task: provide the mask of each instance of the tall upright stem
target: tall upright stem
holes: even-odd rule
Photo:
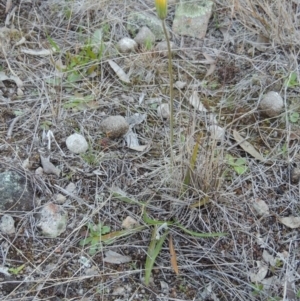
[[[168,51],[168,70],[169,74],[170,92],[170,144],[171,160],[171,164],[173,164],[173,153],[174,129],[173,131],[174,123],[174,98],[173,81],[172,62],[172,56],[170,42],[168,34],[166,28],[165,21],[163,18],[162,23],[163,30],[166,38],[166,39]]]

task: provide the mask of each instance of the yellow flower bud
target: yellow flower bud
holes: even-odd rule
[[[164,20],[166,18],[167,14],[167,0],[155,0],[155,4],[157,12],[158,17],[162,20]]]

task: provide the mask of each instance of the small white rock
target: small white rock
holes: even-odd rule
[[[175,87],[180,90],[184,88],[185,88],[185,87],[187,83],[185,82],[180,81],[176,81],[175,83]]]
[[[35,171],[35,175],[42,176],[43,174],[43,168],[42,167],[38,167]]]
[[[270,91],[262,97],[262,99],[259,105],[260,109],[269,117],[275,117],[279,115],[282,111],[284,106],[284,103],[282,98],[279,93],[272,91]]]
[[[71,182],[66,186],[65,191],[66,189],[69,193],[73,193],[75,191],[76,187],[76,185],[72,182]]]
[[[63,195],[59,193],[59,195],[58,193],[55,197],[55,202],[59,204],[64,204],[67,198]]]
[[[4,234],[8,234],[8,235],[16,233],[15,232],[14,220],[13,217],[7,214],[4,214],[1,219],[0,224],[0,231]]]
[[[145,26],[141,28],[140,29],[134,40],[139,45],[144,46],[148,46],[153,45],[153,44],[155,41],[155,36],[152,32],[148,27]]]
[[[159,105],[157,109],[157,112],[158,116],[164,119],[166,119],[170,117],[170,109],[169,104],[165,103],[164,103],[160,105]]]
[[[107,118],[100,123],[100,130],[105,133],[107,137],[112,138],[118,138],[123,136],[127,133],[129,129],[129,125],[125,118],[122,116],[117,115],[119,116],[111,116]]]
[[[122,53],[126,53],[133,52],[137,47],[137,43],[133,39],[126,37],[124,37],[118,42],[117,46],[118,50]]]
[[[136,220],[129,216],[128,215],[122,223],[122,227],[125,229],[131,229],[137,225],[138,224]]]
[[[252,205],[254,209],[259,216],[263,216],[264,215],[269,214],[269,208],[265,201],[264,201],[260,199],[255,199],[252,201]]]
[[[224,128],[222,128],[216,125],[209,125],[211,126],[207,126],[209,127],[207,128],[210,133],[211,137],[211,139],[216,140],[216,141],[221,140],[223,139],[225,135],[225,131]]]
[[[76,154],[83,153],[87,151],[88,149],[88,144],[86,140],[82,135],[76,133],[71,135],[66,139],[66,144],[68,149],[72,152]]]

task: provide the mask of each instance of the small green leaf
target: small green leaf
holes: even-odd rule
[[[22,270],[25,266],[25,264],[22,265],[18,267],[14,268],[12,268],[8,269],[9,272],[14,275],[18,275]]]
[[[102,31],[101,29],[97,29],[97,31],[96,29],[92,36],[91,42],[92,46],[97,46],[101,45],[102,41]]]
[[[244,165],[240,166],[237,166],[233,167],[235,171],[236,171],[238,175],[240,175],[244,174],[247,170],[248,169],[247,166],[243,166]]]
[[[299,115],[300,117],[299,113],[295,112],[291,113],[289,116],[290,122],[295,123],[299,120]]]
[[[237,160],[236,158],[235,165],[237,166],[241,166],[246,164],[247,162],[245,158],[238,158]]]
[[[68,75],[67,80],[70,84],[71,83],[77,82],[81,80],[82,80],[82,75],[74,72],[72,72],[72,73]]]

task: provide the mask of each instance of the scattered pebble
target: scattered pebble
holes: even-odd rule
[[[83,153],[87,151],[88,149],[88,144],[86,140],[82,135],[76,133],[71,135],[66,139],[66,144],[68,149],[72,152],[76,154]]]
[[[54,238],[65,232],[67,223],[67,214],[62,207],[53,203],[49,203],[44,205],[40,212],[40,220],[38,224],[38,225],[41,229],[43,234],[44,235],[48,237]]]
[[[215,140],[218,141],[216,140],[221,140],[223,139],[225,135],[225,131],[224,128],[222,128],[216,125],[209,125],[211,126],[207,126],[209,127],[207,128],[210,133],[211,137],[211,139]]]
[[[134,227],[138,224],[136,220],[129,216],[128,215],[122,223],[122,227],[125,229],[130,229]]]
[[[155,41],[155,36],[148,27],[145,26],[141,28],[140,29],[134,40],[138,45],[143,46],[153,45],[153,44]]]
[[[55,196],[55,202],[59,204],[64,204],[67,198],[63,195],[59,193]]]
[[[296,167],[295,167],[291,169],[290,175],[292,183],[295,184],[299,182],[300,180],[300,168]]]
[[[252,205],[254,209],[259,216],[261,216],[269,214],[269,208],[265,201],[264,201],[260,199],[256,199],[252,201]]]
[[[185,82],[180,81],[176,81],[175,83],[175,87],[180,90],[184,89],[187,83]]]
[[[107,118],[100,123],[100,130],[105,133],[106,136],[113,139],[113,138],[117,138],[121,137],[126,134],[129,129],[129,125],[125,118],[119,115],[115,116],[111,116]]]
[[[158,105],[157,112],[158,116],[164,119],[166,119],[170,117],[170,111],[169,104],[165,103]]]
[[[35,175],[42,176],[43,174],[43,168],[42,167],[38,167],[35,171]]]
[[[137,47],[137,42],[132,39],[127,37],[123,37],[118,43],[117,46],[118,50],[122,53],[127,53],[135,51],[135,50]]]
[[[4,234],[8,234],[8,235],[16,233],[15,232],[14,220],[12,216],[7,214],[4,214],[1,219],[0,224],[0,232],[2,232]]]
[[[65,189],[66,190],[70,193],[73,193],[75,191],[76,187],[76,185],[72,182],[68,184]]]
[[[284,103],[282,98],[279,93],[272,91],[271,91],[266,94],[263,97],[259,105],[260,109],[269,117],[275,117],[279,115],[282,111],[284,106]]]

